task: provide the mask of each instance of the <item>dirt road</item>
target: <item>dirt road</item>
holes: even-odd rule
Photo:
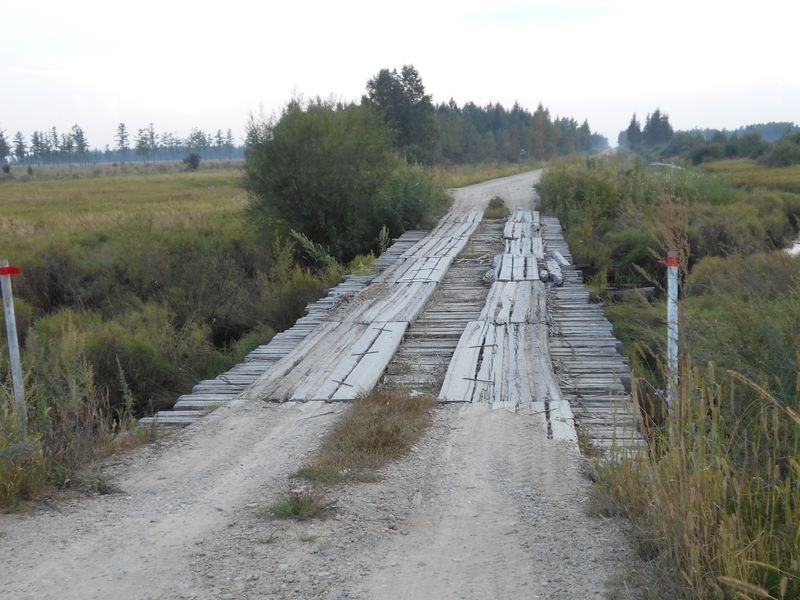
[[[413,599],[468,598],[602,598],[635,561],[615,523],[586,516],[587,482],[579,475],[577,450],[546,439],[529,415],[487,411],[484,406],[449,406],[436,409],[433,426],[411,456],[384,469],[380,481],[347,485],[330,492],[337,511],[328,520],[299,523],[267,519],[262,512],[292,485],[290,477],[318,447],[320,439],[347,406],[320,402],[276,404],[252,402],[229,405],[160,443],[136,450],[103,465],[102,471],[121,492],[55,503],[29,513],[0,515],[0,596],[14,599],[307,598]],[[525,174],[455,192],[457,209],[476,208],[499,192],[513,207],[530,208],[534,200],[530,187],[537,174]]]

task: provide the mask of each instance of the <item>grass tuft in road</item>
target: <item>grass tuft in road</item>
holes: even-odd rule
[[[510,215],[510,211],[506,206],[504,201],[500,196],[495,196],[490,200],[487,208],[484,213],[484,218],[489,219],[497,219],[506,218]]]
[[[346,415],[326,437],[318,456],[298,472],[299,476],[318,483],[335,483],[354,478],[369,478],[370,472],[408,453],[430,422],[430,412],[436,400],[429,396],[412,397],[405,394],[384,390],[375,390],[369,394],[355,401]]]
[[[290,492],[270,508],[269,513],[273,516],[277,517],[294,519],[300,521],[304,521],[316,518],[323,518],[333,509],[332,505],[326,502],[323,495],[317,491],[299,491],[295,490]]]

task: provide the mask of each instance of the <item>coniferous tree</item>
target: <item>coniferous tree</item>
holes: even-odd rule
[[[72,159],[75,152],[75,143],[72,135],[68,133],[69,134],[62,134],[60,144],[60,152],[62,160],[66,159],[71,169]]]
[[[225,136],[225,148],[227,152],[228,159],[232,158],[232,152],[235,146],[233,134],[231,129],[227,129]]]
[[[439,156],[439,134],[436,127],[435,110],[431,100],[431,96],[426,94],[420,75],[412,65],[404,65],[400,71],[383,69],[373,78],[367,82],[367,94],[362,101],[376,106],[386,122],[395,132],[395,148],[412,161],[427,164],[434,162]]]
[[[625,133],[625,137],[627,142],[627,148],[633,150],[639,147],[642,142],[642,133],[641,126],[634,112],[630,123]]]
[[[6,164],[7,158],[11,153],[11,148],[5,136],[5,132],[0,128],[0,164]]]
[[[89,149],[89,143],[84,131],[76,124],[71,129],[70,135],[74,143],[74,149],[75,153],[82,164],[85,165]]]
[[[658,107],[652,114],[647,117],[642,133],[642,142],[648,145],[655,145],[668,142],[672,139],[674,132],[669,122],[668,115],[662,113]]]
[[[127,128],[124,123],[120,123],[116,129],[115,138],[117,145],[117,149],[121,154],[122,162],[125,162],[127,152],[130,148],[129,143],[129,134]]]
[[[16,159],[20,164],[24,164],[27,154],[27,147],[23,135],[20,131],[17,131],[13,139],[14,146],[13,153]]]
[[[134,141],[134,150],[136,154],[142,157],[142,162],[145,162],[150,150],[148,131],[144,128],[138,129],[136,137]]]

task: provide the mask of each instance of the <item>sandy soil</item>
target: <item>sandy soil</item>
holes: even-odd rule
[[[491,198],[498,196],[502,198],[509,209],[534,209],[538,207],[537,203],[538,199],[533,190],[533,185],[538,182],[543,171],[541,169],[496,179],[462,188],[456,188],[449,191],[454,198],[452,210],[461,210],[484,209]]]
[[[444,406],[436,409],[433,425],[410,456],[384,469],[378,481],[341,486],[328,492],[336,508],[329,519],[301,523],[267,518],[264,510],[292,486],[302,485],[290,478],[318,447],[320,439],[347,407],[321,403],[274,405],[251,401],[224,407],[194,425],[160,442],[102,464],[102,472],[122,491],[116,494],[55,502],[29,513],[0,515],[0,597],[20,599],[271,598],[446,599],[626,597],[617,586],[623,575],[637,564],[616,523],[586,516],[587,483],[580,475],[577,449],[546,440],[532,416],[471,406]],[[479,206],[498,192],[514,207],[530,207],[533,173],[455,191],[457,209]]]

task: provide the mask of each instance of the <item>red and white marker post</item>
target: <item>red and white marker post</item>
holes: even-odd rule
[[[11,276],[21,274],[20,268],[9,266],[8,260],[0,260],[0,282],[2,289],[2,294],[12,375],[14,395],[14,402],[21,433],[24,437],[27,432],[27,408],[24,397],[24,388],[14,309]]]
[[[679,264],[676,252],[669,252],[666,260],[668,280],[667,325],[667,373],[668,379],[667,404],[670,409],[677,396],[679,379],[678,340],[678,274]]]

